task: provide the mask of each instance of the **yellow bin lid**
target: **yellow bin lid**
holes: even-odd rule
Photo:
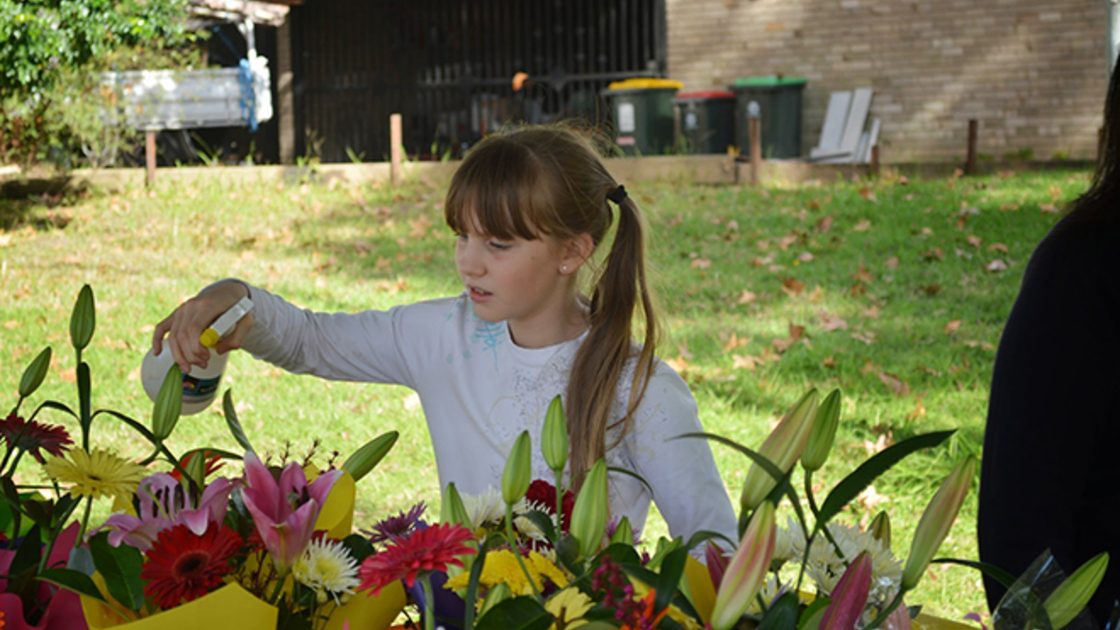
[[[628,90],[651,89],[670,89],[679,90],[683,89],[683,83],[678,81],[655,78],[634,78],[621,81],[613,82],[608,85],[608,90]]]

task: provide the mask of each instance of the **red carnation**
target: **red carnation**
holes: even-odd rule
[[[41,464],[46,463],[40,452],[40,447],[55,456],[62,456],[67,448],[72,445],[72,441],[67,431],[63,427],[40,423],[33,420],[29,422],[12,412],[0,424],[0,432],[10,449],[14,447],[28,452]]]
[[[526,494],[526,500],[545,507],[549,514],[555,514],[556,496],[556,487],[547,481],[538,479],[532,482]],[[571,516],[575,500],[575,494],[569,490],[565,490],[561,500],[562,518],[561,529],[565,532],[569,531]]]
[[[234,530],[226,526],[210,527],[200,536],[195,534],[185,525],[178,525],[160,533],[152,549],[147,552],[147,560],[141,568],[141,577],[147,581],[144,591],[163,611],[203,596],[223,583],[223,577],[230,571],[229,560],[242,547],[242,539]]]
[[[448,565],[465,566],[456,556],[475,554],[476,550],[464,544],[473,538],[472,532],[463,526],[455,524],[441,524],[414,531],[411,535],[390,541],[382,551],[365,559],[358,572],[362,582],[358,590],[372,589],[372,594],[377,595],[382,588],[402,578],[410,588],[414,585],[418,573],[437,571],[446,571]]]

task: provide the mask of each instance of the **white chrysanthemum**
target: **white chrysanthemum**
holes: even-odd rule
[[[462,495],[461,499],[465,509],[471,520],[472,529],[477,529],[486,525],[497,525],[505,515],[505,503],[500,491],[491,486],[487,491],[479,495]]]
[[[828,529],[836,545],[820,534],[815,540],[810,550],[806,572],[822,591],[829,593],[833,590],[846,569],[845,560],[850,561],[863,551],[868,551],[872,562],[872,585],[879,585],[881,580],[886,580],[896,585],[901,581],[902,565],[879,540],[855,527],[836,523],[828,523]],[[837,553],[838,546],[842,556]]]
[[[331,542],[325,539],[312,540],[293,567],[294,578],[302,584],[315,591],[319,604],[326,603],[328,596],[332,597],[337,605],[355,593],[354,589],[362,582],[358,577],[358,563],[340,541]]]
[[[514,520],[514,525],[518,533],[532,540],[540,542],[548,542],[547,538],[536,522],[526,516],[529,513],[535,511],[549,516],[554,528],[558,527],[556,516],[550,513],[548,506],[535,502],[531,502],[524,498],[513,506]]]
[[[772,564],[780,564],[791,561],[800,561],[801,557],[797,554],[797,550],[804,551],[804,537],[801,533],[801,529],[791,519],[789,523],[789,529],[780,527],[775,528],[775,541],[774,552],[772,558]],[[800,547],[796,546],[800,539]]]

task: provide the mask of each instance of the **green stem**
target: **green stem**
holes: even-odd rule
[[[424,617],[426,630],[435,630],[434,609],[435,609],[433,591],[430,580],[430,573],[426,573],[421,579],[422,586],[425,597],[425,612]]]
[[[512,523],[513,519],[512,510],[512,505],[506,504],[506,526],[508,543],[516,558],[518,563],[528,582],[537,600],[543,603],[543,599],[533,580],[532,576],[525,565],[514,537]]]
[[[89,518],[90,518],[92,502],[92,496],[86,498],[86,506],[84,512],[78,537],[75,544],[79,544],[84,538],[85,533],[87,530]]]
[[[268,601],[272,605],[276,605],[282,592],[285,581],[287,576],[287,572],[280,574],[278,571],[276,581],[276,586],[273,591],[273,592]]]
[[[864,630],[869,630],[879,628],[886,620],[889,616],[902,602],[904,591],[900,588],[892,602],[882,611],[878,615],[873,621],[864,628]]]
[[[555,544],[560,539],[560,534],[563,530],[563,513],[562,509],[563,493],[561,488],[562,478],[562,470],[556,472],[556,482],[555,486],[556,492],[556,504],[557,526],[556,536],[557,540],[552,542]]]

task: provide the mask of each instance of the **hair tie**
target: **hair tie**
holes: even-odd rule
[[[618,187],[612,190],[607,194],[607,198],[619,205],[628,197],[627,193],[623,185],[619,185]]]

